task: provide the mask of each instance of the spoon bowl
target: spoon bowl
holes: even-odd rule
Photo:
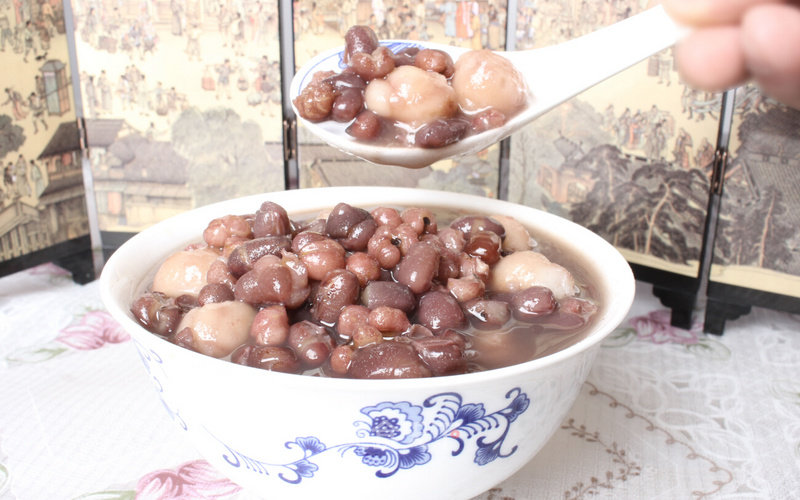
[[[501,51],[497,53],[510,60],[525,79],[530,95],[528,106],[501,126],[465,138],[442,148],[431,148],[396,146],[381,146],[358,140],[346,133],[347,124],[333,121],[313,122],[303,119],[293,107],[299,121],[313,134],[330,145],[344,152],[376,164],[391,165],[409,168],[421,168],[447,158],[476,153],[507,137],[549,110],[606,79],[673,45],[686,33],[686,29],[676,24],[659,5],[622,21],[570,41],[543,48],[517,51]],[[346,67],[342,60],[344,46],[322,52],[297,71],[291,83],[290,95],[293,102],[317,71],[331,71],[340,72]],[[435,43],[405,40],[390,40],[380,42],[395,52],[410,47],[438,49],[448,53],[454,61],[470,49]]]

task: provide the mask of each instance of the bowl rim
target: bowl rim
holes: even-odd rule
[[[356,390],[394,390],[410,385],[415,388],[448,386],[473,382],[488,382],[519,376],[557,364],[586,351],[602,342],[626,317],[632,305],[635,293],[635,280],[630,266],[617,249],[600,236],[569,220],[539,209],[499,199],[454,192],[415,188],[378,186],[337,186],[333,187],[306,188],[268,192],[230,199],[195,208],[160,221],[136,234],[120,246],[107,260],[99,278],[100,295],[107,310],[129,333],[133,330],[140,334],[146,334],[150,340],[186,359],[198,359],[207,358],[208,362],[221,363],[220,369],[246,370],[296,385],[313,384],[312,390],[327,389]],[[561,235],[579,235],[590,243],[592,255],[601,254],[605,260],[602,268],[597,266],[595,271],[613,277],[614,303],[585,338],[558,351],[543,357],[508,366],[471,373],[422,378],[381,380],[320,377],[263,370],[204,355],[178,346],[144,329],[131,316],[128,304],[121,304],[113,290],[128,260],[141,256],[140,252],[150,250],[150,241],[162,235],[171,235],[176,229],[207,224],[212,218],[233,213],[247,213],[231,210],[235,207],[252,207],[252,214],[264,201],[273,201],[281,205],[296,203],[298,198],[306,197],[318,206],[307,210],[286,209],[289,214],[312,213],[317,209],[331,208],[342,199],[332,202],[328,201],[343,196],[358,197],[353,206],[399,205],[401,201],[388,199],[389,195],[403,198],[402,204],[423,203],[427,206],[449,208],[478,204],[477,210],[484,213],[488,210],[498,213],[522,210],[536,216],[536,229],[544,220],[549,233],[552,225],[557,225]],[[164,257],[186,245],[189,240],[177,240],[181,245],[170,246]],[[137,284],[141,284],[147,274],[136,273]],[[200,241],[202,229],[195,233],[194,241]],[[580,258],[587,257],[585,250],[581,252]]]

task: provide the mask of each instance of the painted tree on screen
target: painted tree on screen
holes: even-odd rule
[[[797,234],[798,212],[800,208],[800,171],[796,162],[800,155],[800,142],[796,133],[800,125],[800,111],[775,104],[765,111],[748,113],[744,116],[738,130],[740,142],[732,168],[735,175],[727,180],[715,246],[715,262],[725,265],[740,265],[762,267],[792,274],[800,274],[800,256],[797,251],[800,238]]]
[[[632,208],[646,225],[640,245],[633,249],[639,252],[663,258],[669,261],[684,263],[699,257],[699,250],[705,218],[708,195],[708,179],[698,170],[670,169],[669,164],[658,163],[645,165],[636,171],[632,179],[633,185],[642,186],[640,179],[657,179],[654,189],[648,190],[635,200]]]
[[[783,201],[784,193],[775,186],[767,186],[757,201],[734,206],[730,204],[725,205],[731,211],[725,210],[720,220],[715,245],[715,262],[730,265],[744,265],[762,267],[784,272],[795,273],[799,270],[792,268],[793,252],[787,243],[796,235],[796,229],[786,219],[787,208]]]
[[[597,181],[583,202],[575,204],[570,212],[572,219],[601,235],[616,245],[642,254],[655,256],[671,262],[682,263],[698,258],[704,223],[708,189],[708,181],[700,171],[679,169],[666,162],[645,162],[612,155],[608,149],[602,152],[592,150],[586,155],[595,159],[580,163],[586,168],[593,167]]]
[[[220,108],[203,111],[192,109],[185,110],[172,126],[172,143],[174,148],[189,161],[187,182],[193,193],[196,205],[202,205],[239,196],[278,189],[283,187],[282,164],[276,159],[272,162],[262,138],[261,128],[255,122],[245,121],[233,110]]]
[[[12,118],[9,116],[4,114],[0,116],[0,159],[10,152],[18,150],[21,145],[25,142],[25,135],[22,127],[14,124]]]
[[[579,171],[589,173],[594,180],[593,186],[586,199],[571,206],[570,217],[576,222],[590,229],[603,235],[614,244],[618,244],[619,235],[607,231],[611,227],[619,223],[625,215],[614,208],[621,200],[625,200],[629,194],[629,183],[632,167],[630,161],[622,155],[621,151],[615,146],[609,145],[603,145],[595,148],[578,161],[575,168]]]

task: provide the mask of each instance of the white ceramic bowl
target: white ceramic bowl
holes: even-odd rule
[[[545,212],[502,201],[454,193],[400,188],[370,187],[343,187],[287,191],[251,196],[202,207],[161,222],[131,238],[108,261],[100,279],[101,293],[109,311],[129,333],[168,413],[206,459],[243,488],[270,498],[321,498],[330,497],[398,499],[467,499],[503,481],[527,463],[555,432],[579,393],[602,340],[625,318],[634,297],[634,278],[624,258],[606,241],[578,225]],[[158,264],[174,251],[201,238],[202,231],[211,219],[228,214],[252,213],[266,200],[275,201],[292,213],[314,213],[343,201],[355,206],[421,206],[465,209],[470,213],[511,214],[529,228],[536,239],[575,251],[589,276],[593,276],[601,306],[593,330],[585,339],[553,355],[505,368],[455,376],[396,380],[359,380],[316,377],[269,372],[201,355],[167,342],[141,328],[128,311],[133,299],[148,285]]]

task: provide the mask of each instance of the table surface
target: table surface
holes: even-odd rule
[[[636,300],[627,320],[606,340],[575,405],[545,448],[518,473],[477,498],[483,500],[611,498],[616,499],[800,499],[800,316],[755,308],[752,313],[728,324],[724,336],[704,336],[699,326],[686,331],[669,326],[669,313],[652,294],[650,285],[638,282]],[[98,284],[76,285],[65,270],[47,264],[0,279],[0,499],[131,499],[214,498],[226,500],[255,498],[216,471],[202,459],[168,418],[127,336],[102,307]]]

